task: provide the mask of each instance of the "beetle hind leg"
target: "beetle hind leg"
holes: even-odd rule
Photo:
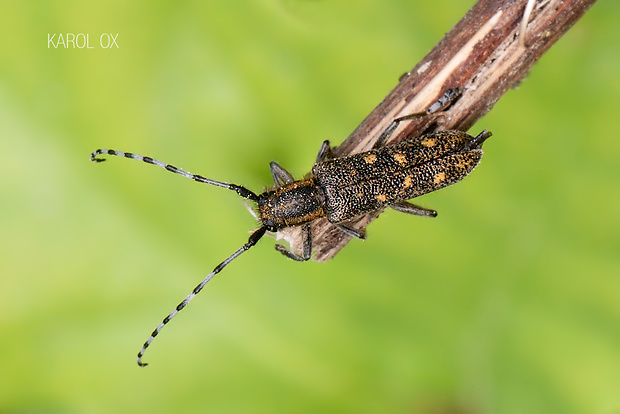
[[[385,145],[390,137],[402,121],[429,116],[434,119],[443,113],[462,95],[458,88],[451,89],[447,90],[434,102],[425,110],[399,117],[393,120],[381,134],[375,143],[372,149],[377,149]]]
[[[389,207],[397,211],[409,214],[427,217],[437,217],[437,211],[430,209],[425,208],[405,201],[401,201],[393,204],[390,204]]]

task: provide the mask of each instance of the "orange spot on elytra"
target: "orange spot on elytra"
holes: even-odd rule
[[[446,176],[444,172],[441,172],[435,175],[433,180],[434,184],[438,184],[445,180]]]
[[[422,139],[421,143],[423,146],[429,148],[435,146],[437,143],[436,139],[432,138],[428,138],[423,140]]]
[[[365,155],[364,159],[368,164],[372,164],[376,161],[376,157],[377,158],[375,154],[370,154],[366,156]]]
[[[410,187],[412,184],[412,177],[410,176],[406,176],[403,183],[403,187],[406,188]]]
[[[396,161],[402,165],[406,164],[407,160],[406,156],[404,154],[400,153],[395,153],[393,156]]]

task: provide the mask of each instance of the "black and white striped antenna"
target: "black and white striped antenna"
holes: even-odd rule
[[[201,291],[208,282],[231,262],[243,253],[252,247],[260,240],[267,230],[266,226],[262,226],[251,234],[247,242],[230,256],[214,268],[193,290],[171,313],[167,315],[151,334],[138,353],[137,360],[138,365],[143,367],[149,364],[142,362],[142,358],[146,350],[163,328],[179,312]],[[102,162],[106,159],[96,157],[99,155],[109,155],[139,160],[165,169],[172,172],[201,183],[222,187],[236,192],[241,197],[254,201],[258,201],[258,196],[253,192],[245,188],[245,187],[209,179],[202,176],[193,174],[152,158],[131,153],[105,149],[98,149],[92,153],[90,159],[94,162]]]

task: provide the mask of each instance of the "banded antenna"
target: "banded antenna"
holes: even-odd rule
[[[140,350],[137,355],[137,362],[139,366],[144,367],[147,363],[142,362],[142,358],[147,349],[166,324],[179,312],[201,291],[208,282],[231,262],[244,252],[251,248],[260,240],[267,230],[266,226],[262,226],[251,234],[247,242],[230,256],[215,267],[213,271],[206,276],[180,304],[170,313],[169,313],[150,335]],[[139,160],[165,169],[172,172],[201,183],[222,187],[236,192],[241,197],[254,201],[258,201],[258,196],[253,192],[245,188],[245,187],[209,179],[202,176],[193,174],[152,158],[131,153],[105,149],[98,149],[92,153],[90,159],[94,162],[104,162],[105,158],[98,158],[97,155],[109,155]]]

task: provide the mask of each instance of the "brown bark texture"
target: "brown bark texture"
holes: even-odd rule
[[[381,134],[395,118],[425,111],[449,90],[457,91],[457,95],[443,111],[414,118],[401,123],[386,143],[395,143],[404,139],[440,130],[452,129],[466,131],[478,120],[487,113],[505,92],[523,80],[532,66],[589,8],[596,0],[480,0],[412,70],[403,75],[397,85],[384,99],[334,152],[334,156],[344,156],[369,150]],[[351,238],[323,218],[312,224],[314,258],[318,261],[326,261],[339,252]],[[382,212],[377,211],[358,218],[347,224],[357,229],[363,229]],[[299,239],[293,228],[287,236],[293,249]]]

